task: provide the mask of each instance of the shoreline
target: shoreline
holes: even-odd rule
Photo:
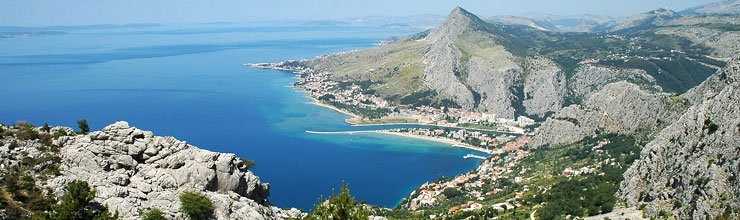
[[[309,131],[305,131],[306,133],[317,134],[344,134],[367,133],[372,133],[390,135],[400,136],[410,138],[422,139],[451,145],[453,147],[459,147],[480,152],[485,153],[489,155],[501,153],[494,150],[490,150],[484,149],[454,140],[450,139],[420,135],[411,134],[400,132],[393,132],[385,130],[368,130],[366,131],[337,131],[331,132]]]
[[[527,135],[527,132],[506,131],[502,131],[490,129],[476,128],[453,126],[419,123],[377,123],[363,124],[353,123],[348,120],[355,119],[364,119],[358,115],[349,112],[331,105],[323,103],[310,95],[310,93],[303,88],[297,87],[291,84],[292,85],[286,86],[297,90],[308,95],[305,96],[313,101],[305,103],[328,108],[337,112],[351,116],[351,118],[345,119],[343,120],[352,126],[371,126],[394,125],[412,125],[433,126],[450,128],[463,129],[475,130],[482,131],[497,132],[505,134],[518,135]],[[271,63],[246,63],[241,65],[245,66],[263,69],[270,69],[290,72],[294,74],[301,74],[297,70],[285,68],[280,68],[269,66],[264,66]],[[297,75],[293,77],[299,79],[301,78]]]

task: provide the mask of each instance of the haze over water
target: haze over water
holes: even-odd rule
[[[328,27],[236,27],[228,25],[194,25],[122,29],[72,30],[69,34],[0,40],[0,123],[11,124],[20,120],[26,120],[38,126],[44,123],[76,127],[75,120],[86,118],[94,131],[116,121],[126,120],[133,126],[162,135],[172,136],[204,149],[220,152],[229,152],[256,162],[255,173],[271,185],[270,201],[277,206],[310,209],[320,195],[330,195],[332,188],[340,188],[342,180],[349,183],[353,196],[373,204],[393,207],[416,186],[441,176],[456,175],[473,169],[479,161],[461,159],[470,151],[434,142],[375,134],[332,135],[308,134],[305,130],[330,131],[373,129],[352,127],[342,121],[348,116],[306,102],[310,101],[304,94],[289,87],[296,80],[291,72],[248,68],[240,65],[249,62],[271,62],[289,59],[308,58],[328,53],[368,47],[389,36],[411,35],[414,31],[372,28]]]

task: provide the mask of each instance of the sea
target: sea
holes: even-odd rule
[[[24,120],[39,126],[45,123],[77,128],[76,120],[87,119],[92,130],[98,130],[117,121],[128,121],[130,125],[163,136],[172,136],[201,148],[213,151],[231,153],[256,162],[253,172],[271,186],[270,203],[279,207],[294,207],[308,211],[322,195],[327,196],[346,183],[357,200],[392,209],[417,186],[440,177],[454,176],[474,169],[481,161],[462,157],[474,151],[426,140],[371,133],[339,134],[312,134],[305,131],[340,131],[405,127],[409,126],[352,126],[344,122],[349,116],[312,104],[306,94],[290,86],[297,81],[296,75],[290,72],[245,67],[243,63],[274,62],[291,59],[311,58],[325,54],[371,47],[387,37],[408,35],[420,31],[372,27],[335,27],[276,25],[217,24],[127,26],[73,27],[64,28],[65,34],[31,36],[20,38],[0,38],[0,123],[10,125]]]

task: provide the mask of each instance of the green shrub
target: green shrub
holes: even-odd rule
[[[77,120],[78,128],[79,126],[80,130],[78,133],[83,134],[87,134],[90,130],[88,123],[86,120],[87,119]]]
[[[319,198],[318,202],[304,219],[313,220],[325,220],[329,219],[334,220],[361,220],[368,219],[369,215],[369,210],[366,209],[363,203],[357,202],[354,197],[351,196],[349,190],[348,185],[343,183],[338,196],[332,189],[332,195],[327,202],[324,201],[323,196]]]
[[[191,220],[201,220],[208,219],[213,213],[214,209],[212,201],[205,194],[197,192],[187,191],[182,193],[179,197],[181,204],[180,210],[184,212]]]
[[[249,169],[252,167],[253,167],[257,164],[255,162],[247,159],[241,158],[240,159],[246,168]]]
[[[164,214],[160,209],[154,208],[147,212],[143,212],[141,209],[139,214],[142,220],[167,220],[164,216]]]
[[[446,188],[442,193],[446,198],[451,199],[457,197],[464,194],[463,193],[463,192],[455,188]]]
[[[68,184],[66,188],[67,192],[65,195],[60,198],[61,202],[60,204],[52,206],[53,211],[50,215],[53,220],[87,220],[92,219],[99,220],[118,219],[118,215],[117,211],[113,216],[107,209],[107,207],[101,208],[91,201],[95,198],[95,190],[91,189],[86,181],[75,181]]]
[[[45,132],[49,132],[51,128],[48,124],[49,123],[44,123],[44,124],[40,130],[41,130]]]
[[[57,139],[62,136],[66,136],[70,134],[67,134],[65,130],[61,130],[61,129],[52,134],[52,136],[53,139]]]

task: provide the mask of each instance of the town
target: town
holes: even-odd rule
[[[252,67],[290,71],[300,75],[299,79],[293,86],[307,92],[314,101],[334,107],[355,117],[346,121],[353,124],[385,124],[408,123],[463,128],[470,128],[522,134],[533,132],[537,124],[534,120],[521,115],[515,119],[501,118],[494,114],[484,113],[447,106],[442,107],[403,105],[393,104],[388,101],[377,96],[368,87],[370,83],[356,82],[338,82],[331,79],[331,73],[324,71],[315,71],[302,65],[299,61],[284,61],[275,63],[244,64]]]
[[[506,184],[500,184],[510,182],[511,173],[514,172],[513,167],[517,166],[517,162],[529,154],[530,151],[523,148],[531,140],[531,136],[523,136],[509,141],[500,148],[500,152],[493,156],[482,161],[478,168],[467,173],[456,176],[452,178],[438,180],[432,183],[426,183],[415,190],[406,198],[402,204],[406,208],[413,211],[426,206],[433,206],[442,200],[457,200],[462,199],[459,204],[449,208],[449,212],[478,210],[485,206],[480,202],[489,200],[491,196],[511,190]],[[495,204],[486,204],[494,209],[502,211],[516,207],[522,206],[515,200],[522,197],[522,192],[515,192],[514,197]],[[514,175],[513,182],[518,183],[522,182],[522,177]],[[473,200],[465,200],[465,198],[473,198]],[[523,191],[529,190],[526,186]]]

